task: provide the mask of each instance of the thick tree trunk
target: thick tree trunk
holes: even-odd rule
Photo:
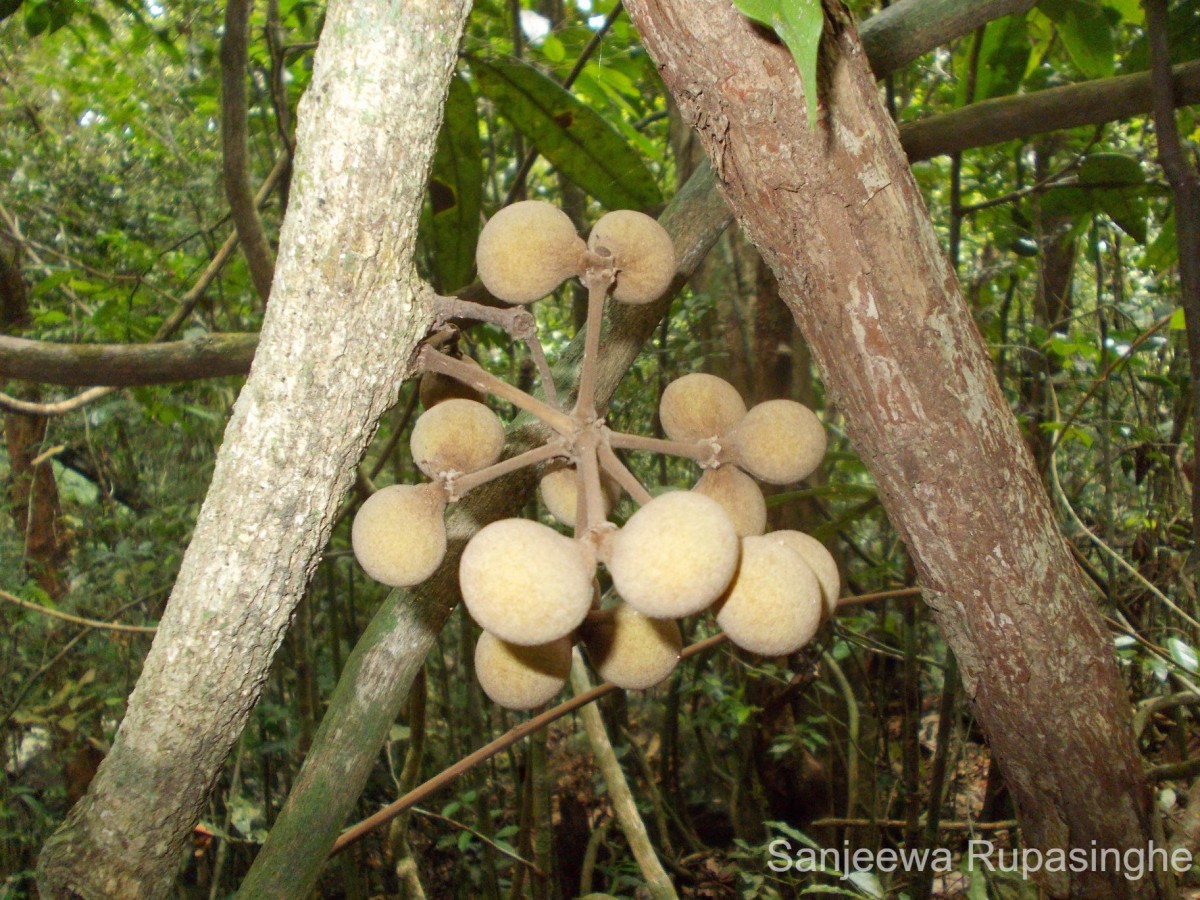
[[[821,90],[823,117],[816,131],[807,128],[803,92],[789,51],[747,22],[724,0],[629,0],[627,6],[672,93],[698,130],[736,216],[779,277],[781,294],[798,319],[857,448],[876,479],[881,498],[913,554],[928,601],[961,666],[963,681],[1017,801],[1029,846],[1041,849],[1145,849],[1154,835],[1154,813],[1130,727],[1130,708],[1107,638],[1057,527],[1049,503],[992,371],[988,354],[943,254],[852,26],[837,24],[826,40]],[[1053,894],[1098,897],[1164,896],[1173,889],[1169,878],[1129,881],[1118,871],[1046,875]]]
[[[342,496],[380,414],[393,403],[413,350],[431,322],[431,293],[412,268],[419,209],[445,94],[467,8],[466,0],[336,0],[330,4],[312,84],[300,110],[296,171],[270,304],[252,373],[235,407],[207,496],[173,593],[110,754],[85,798],[43,849],[38,876],[42,897],[158,897],[169,892],[186,839],[217,773],[261,691],[272,658],[330,531]]]

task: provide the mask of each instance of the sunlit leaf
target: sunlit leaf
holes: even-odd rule
[[[1104,8],[1089,0],[1040,0],[1037,8],[1052,20],[1071,60],[1082,73],[1091,79],[1112,75],[1115,70],[1115,51],[1113,39],[1112,26]]]
[[[479,88],[558,171],[610,209],[645,209],[656,205],[663,200],[653,175],[646,167],[640,155],[595,111],[581,103],[558,84],[527,65],[498,61],[486,62],[476,59],[470,63]]]
[[[810,129],[815,126],[817,106],[817,64],[824,25],[824,12],[820,0],[734,0],[735,7],[750,19],[774,30],[791,52],[797,64],[806,101]]]

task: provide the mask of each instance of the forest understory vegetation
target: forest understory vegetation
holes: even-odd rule
[[[675,105],[625,8],[611,0],[478,2],[466,21],[421,211],[414,265],[436,299],[429,336],[369,443],[254,706],[179,856],[175,897],[284,896],[301,881],[322,897],[792,897],[821,888],[854,897],[1041,897],[1038,879],[970,866],[971,841],[1015,851],[1031,846],[953,653],[923,598],[917,568],[762,255],[729,219],[687,115]],[[35,897],[38,857],[109,753],[193,532],[271,297],[271,272],[293,186],[296,128],[328,10],[313,0],[148,3],[0,2],[0,473],[6,496],[0,523],[0,759],[0,897]],[[1118,662],[1164,846],[1200,854],[1200,600],[1197,596],[1197,368],[1186,243],[1199,232],[1200,13],[1193,0],[1053,0],[1019,4],[891,61],[877,35],[919,3],[849,3],[925,203]],[[371,724],[384,740],[332,743],[390,619],[410,608],[439,627],[393,718]],[[768,555],[784,571],[783,616],[805,604],[794,633],[737,622],[735,570]],[[717,510],[703,566],[674,544],[645,564],[638,514],[674,505],[669,532],[698,534]],[[361,795],[327,797],[325,754],[353,756],[367,774]],[[292,842],[320,806],[336,813],[316,859]],[[794,864],[801,852],[862,850],[869,865],[829,856],[815,872]],[[510,606],[541,588],[546,559],[560,559],[546,608]],[[656,578],[677,563],[672,585],[725,568],[693,592],[672,599]],[[1022,119],[1022,104],[1057,96],[1074,110]],[[904,849],[940,865],[881,867],[879,852]],[[1200,896],[1200,869],[1177,871],[1182,896]],[[1086,85],[1102,99],[1092,105],[1056,92]],[[657,655],[619,657],[620,635]],[[622,272],[622,248],[652,264]],[[1073,648],[1068,623],[1048,657]],[[541,246],[546,266],[528,265],[529,247]]]

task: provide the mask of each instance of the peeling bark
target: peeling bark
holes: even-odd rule
[[[333,0],[310,87],[300,108],[295,178],[270,303],[250,377],[238,398],[189,549],[114,745],[86,796],[46,845],[38,865],[41,897],[161,897],[170,891],[182,849],[223,761],[262,690],[271,661],[329,534],[357,463],[380,415],[394,402],[414,347],[432,321],[432,293],[412,268],[419,210],[442,106],[467,8],[466,0]]]
[[[1143,849],[1154,836],[1154,812],[1130,726],[1130,707],[1106,635],[1056,525],[1048,499],[996,381],[988,354],[946,261],[852,26],[839,26],[827,38],[821,91],[824,116],[816,131],[808,130],[802,88],[787,48],[768,40],[723,0],[632,0],[626,5],[666,83],[700,135],[735,215],[778,276],[781,293],[807,338],[853,442],[876,480],[881,499],[912,552],[928,601],[961,666],[965,687],[1016,798],[1030,847]],[[1131,881],[1112,871],[1046,875],[1046,886],[1055,895],[1122,897],[1169,896],[1171,879]]]

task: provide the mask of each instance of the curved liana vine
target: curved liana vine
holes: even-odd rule
[[[543,201],[524,201],[502,209],[483,227],[476,250],[480,280],[492,295],[516,307],[496,309],[446,297],[443,315],[495,322],[528,345],[540,372],[545,401],[518,389],[469,360],[456,358],[429,341],[421,350],[423,413],[414,425],[410,443],[413,459],[428,483],[385,487],[364,502],[352,526],[353,551],[367,574],[388,586],[411,587],[432,575],[446,555],[445,508],[479,485],[527,466],[541,466],[540,495],[551,516],[572,535],[532,519],[508,518],[484,526],[467,544],[459,564],[459,584],[466,609],[483,630],[474,655],[479,683],[492,700],[510,709],[531,709],[552,700],[568,679],[572,644],[581,640],[597,673],[624,689],[647,689],[668,677],[679,659],[682,642],[676,619],[709,610],[735,645],[771,657],[791,653],[809,641],[837,603],[838,570],[827,550],[814,538],[795,531],[766,532],[766,505],[757,481],[787,485],[814,472],[826,451],[825,431],[813,411],[791,400],[771,400],[748,409],[735,387],[712,375],[691,373],[669,384],[660,401],[665,439],[612,431],[595,401],[601,317],[606,298],[631,305],[651,302],[666,292],[677,266],[671,238],[653,218],[634,211],[613,211],[598,220],[585,243],[565,214]],[[555,395],[532,315],[522,307],[544,297],[573,276],[588,289],[587,330],[575,401],[568,410]],[[617,450],[645,451],[690,458],[703,470],[694,488],[652,495],[618,457]],[[551,434],[541,445],[503,461],[504,425],[482,399],[487,393],[537,417]],[[622,493],[639,506],[620,529],[608,519]],[[604,565],[619,600],[602,609],[596,574]]]

